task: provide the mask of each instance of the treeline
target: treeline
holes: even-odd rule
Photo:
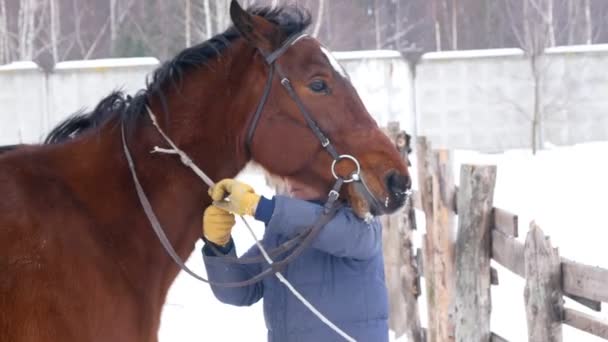
[[[538,49],[557,45],[592,44],[608,42],[608,1],[604,0],[240,0],[242,6],[290,4],[307,8],[315,19],[309,31],[334,50],[387,49],[405,50],[414,48],[424,51],[518,47]],[[187,46],[201,41],[225,29],[231,23],[227,12],[230,0],[0,0],[0,65],[15,60],[35,60],[44,65],[64,60],[138,56],[155,56],[162,60]]]

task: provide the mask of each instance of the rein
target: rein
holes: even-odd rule
[[[263,258],[271,267],[247,280],[239,282],[219,283],[206,279],[189,269],[173,248],[155,214],[138,178],[133,159],[128,147],[124,130],[124,123],[121,127],[121,136],[123,148],[138,196],[143,209],[157,237],[169,255],[180,268],[196,279],[214,286],[231,288],[252,285],[267,276],[273,274],[310,310],[323,322],[348,341],[356,341],[336,326],[311,305],[287,280],[280,271],[290,262],[300,255],[312,242],[316,238],[320,231],[335,215],[340,207],[338,200],[342,184],[360,180],[360,165],[355,157],[348,155],[339,155],[329,140],[316,123],[291,85],[290,81],[276,64],[276,60],[300,39],[308,36],[303,34],[291,37],[277,50],[269,54],[259,50],[269,67],[268,79],[261,99],[257,107],[247,137],[246,146],[251,154],[251,142],[263,109],[272,88],[272,81],[275,68],[281,80],[281,84],[298,107],[311,130],[319,140],[322,146],[331,156],[333,160],[331,171],[336,180],[335,184],[329,194],[322,213],[314,224],[304,232],[271,251],[275,255],[281,254],[293,248],[292,252],[281,261],[273,262],[269,254],[262,245],[245,219],[241,218],[254,238]],[[210,187],[214,185],[213,181],[201,170],[194,163],[190,157],[176,146],[168,136],[161,129],[152,110],[147,106],[145,107],[154,125],[166,142],[170,145],[171,149],[154,148],[153,152],[177,154],[183,164],[189,167]],[[338,176],[335,170],[336,163],[347,158],[356,164],[356,171],[346,180]],[[259,258],[250,258],[239,262],[260,262]],[[230,257],[231,261],[238,262],[238,258]]]

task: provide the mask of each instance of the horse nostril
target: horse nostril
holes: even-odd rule
[[[404,196],[407,191],[411,188],[411,180],[409,176],[400,174],[396,171],[391,171],[387,178],[387,186],[390,192],[396,195],[400,196]]]

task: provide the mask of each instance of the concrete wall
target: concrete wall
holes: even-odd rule
[[[408,64],[397,51],[336,52],[336,56],[344,66],[364,103],[379,125],[384,126],[390,121],[399,121],[407,131],[430,136],[435,146],[486,151],[500,151],[513,148],[525,148],[530,145],[531,123],[534,101],[534,84],[529,61],[519,49],[443,52],[425,54],[412,73]],[[46,75],[32,63],[22,62],[0,67],[0,144],[23,142],[36,142],[58,122],[81,108],[91,109],[112,90],[119,89],[132,93],[144,86],[146,75],[159,65],[155,58],[66,62],[58,64],[54,72]],[[608,45],[551,48],[540,62],[542,79],[540,100],[544,116],[542,137],[545,142],[560,145],[608,139],[608,73],[604,72],[608,65]]]
[[[31,62],[11,64],[0,68],[0,108],[4,109],[0,115],[0,145],[21,142],[39,142],[49,130],[72,113],[82,109],[92,109],[104,97],[114,90],[121,89],[131,94],[145,86],[146,76],[158,66],[158,61],[153,58],[132,58],[65,62],[59,63],[51,74],[46,74]],[[403,127],[409,129],[413,121],[410,108],[412,89],[411,75],[405,61],[395,51],[370,51],[372,52],[336,53],[344,65],[367,108],[382,126],[391,121],[400,121]],[[13,120],[24,121],[20,126],[14,125]]]
[[[413,131],[414,119],[412,106],[413,90],[414,84],[412,80],[412,74],[406,61],[397,51],[361,51],[359,52],[336,52],[335,55],[347,71],[352,82],[369,112],[376,120],[380,126],[386,126],[389,121],[396,121],[400,122],[401,127],[409,131]]]
[[[5,66],[0,66],[0,145],[13,144],[22,141],[38,141],[46,127],[46,79],[44,73],[32,62],[20,62]]]
[[[147,74],[157,66],[158,62],[155,58],[136,58],[130,59],[66,62],[57,64],[54,73],[47,74],[31,62],[19,62],[0,67],[0,145],[13,144],[21,142],[34,143],[42,141],[45,135],[59,122],[81,109],[93,109],[98,102],[112,91],[121,89],[131,94],[144,86]]]
[[[506,149],[530,147],[531,138],[531,123],[534,105],[534,80],[532,76],[530,61],[519,48],[494,50],[431,53],[424,55],[417,69],[415,84],[417,104],[417,124],[419,133],[430,137],[436,146],[487,151],[502,151]],[[561,145],[608,139],[608,73],[603,72],[608,66],[608,45],[551,48],[539,61],[540,89],[539,101],[543,117],[541,138],[546,143]]]

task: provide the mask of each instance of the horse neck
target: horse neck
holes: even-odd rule
[[[89,206],[98,223],[97,234],[107,248],[108,258],[114,257],[122,267],[122,276],[139,293],[153,319],[158,319],[169,287],[177,275],[179,269],[161,246],[140,204],[123,151],[119,129],[115,121],[105,124],[99,133],[81,137],[65,155],[65,159],[81,158],[67,177],[73,189]],[[214,181],[235,176],[246,165],[247,159],[242,152],[240,136],[244,129],[245,115],[251,112],[256,103],[253,95],[242,95],[239,88],[229,84],[229,78],[218,73],[223,68],[243,77],[251,76],[246,68],[218,63],[204,73],[204,82],[196,74],[184,77],[180,95],[170,90],[165,93],[166,106],[162,105],[161,99],[153,95],[150,99],[150,106],[164,130],[174,141]],[[127,135],[127,143],[133,157],[137,175],[157,217],[172,245],[183,260],[187,259],[202,234],[202,213],[211,201],[207,194],[208,187],[174,155],[150,153],[154,146],[168,147],[147,116],[141,116],[133,132]],[[224,56],[222,63],[237,63]],[[252,84],[244,81],[243,85]]]

